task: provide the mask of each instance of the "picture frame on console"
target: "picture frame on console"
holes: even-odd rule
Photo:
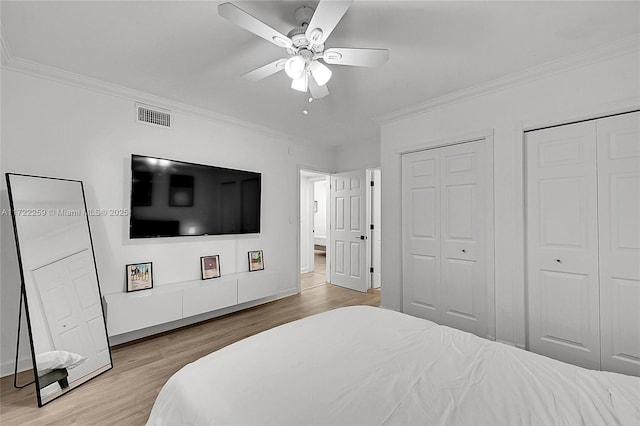
[[[219,259],[219,255],[212,255],[210,256],[206,256],[200,257],[201,265],[201,274],[202,280],[217,278],[221,276],[220,263]]]
[[[253,251],[249,251],[248,253],[249,271],[251,272],[255,271],[264,270],[263,250],[255,250]]]
[[[145,262],[141,263],[126,264],[126,291],[131,292],[149,289],[153,288],[153,283],[152,262]]]

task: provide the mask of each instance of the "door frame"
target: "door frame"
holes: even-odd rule
[[[320,169],[316,167],[301,164],[297,164],[296,171],[296,188],[297,192],[296,199],[297,199],[295,220],[296,228],[296,248],[296,273],[297,293],[301,292],[301,224],[301,187],[300,183],[301,179],[301,172],[305,171],[324,175],[329,178],[333,172]],[[326,244],[326,251],[327,260],[326,265],[326,272],[327,282],[330,282],[330,244]],[[327,241],[329,241],[331,231],[329,225],[330,215],[329,198],[327,200]],[[331,192],[327,189],[327,198]]]
[[[487,337],[492,340],[496,340],[496,307],[497,309],[495,285],[495,203],[494,166],[495,162],[494,155],[494,129],[487,129],[459,136],[425,142],[400,148],[395,151],[401,164],[403,155],[426,150],[434,149],[484,140],[487,144],[487,156],[490,160],[487,175],[487,192],[489,196],[487,215],[487,264],[486,282],[487,286]],[[401,285],[400,302],[400,310],[403,310],[404,290],[403,285]],[[401,251],[404,246],[402,234],[400,239]],[[402,284],[404,279],[401,267],[400,275]],[[400,221],[401,229],[403,229],[402,219]],[[402,179],[400,179],[400,188],[402,188]],[[401,194],[400,199],[401,206],[403,201]]]
[[[381,172],[381,167],[365,168],[365,172],[368,188],[366,195],[366,212],[367,226],[366,233],[367,237],[366,246],[366,268],[368,272],[374,267],[373,256],[374,234],[377,238],[381,231],[381,220],[378,221],[378,229],[371,230],[370,225],[373,225],[373,211],[375,203],[381,203],[381,199],[375,199],[373,186],[369,183],[375,181],[375,185],[381,190],[381,178],[376,182],[374,178],[375,171]],[[373,279],[373,273],[367,272],[367,289],[372,289],[374,284]],[[381,205],[377,210],[381,212]],[[381,257],[381,252],[377,254]],[[381,274],[381,271],[376,272]],[[376,288],[381,288],[381,286]]]

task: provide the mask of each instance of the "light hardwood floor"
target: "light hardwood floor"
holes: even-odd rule
[[[326,284],[327,281],[326,276],[326,251],[315,250],[314,257],[314,271],[312,272],[301,274],[301,289],[306,290],[317,286]]]
[[[380,290],[371,290],[366,294],[327,284],[311,288],[295,295],[246,310],[146,339],[112,348],[114,368],[109,371],[43,407],[38,409],[33,385],[21,390],[15,390],[12,385],[13,376],[4,377],[0,381],[0,422],[2,426],[31,424],[44,425],[143,425],[146,421],[158,392],[171,375],[185,365],[209,353],[249,336],[282,324],[317,313],[344,306],[357,305],[379,306]],[[23,383],[31,379],[26,373],[21,373],[18,383]]]

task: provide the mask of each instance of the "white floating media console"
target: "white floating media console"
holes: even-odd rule
[[[281,295],[286,292],[295,293],[295,289],[282,289],[283,281],[279,273],[272,271],[256,271],[225,275],[221,277],[207,280],[196,280],[154,287],[153,289],[126,293],[109,294],[104,296],[108,335],[111,337],[177,321],[269,297]]]

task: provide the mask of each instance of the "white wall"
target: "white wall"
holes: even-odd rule
[[[311,205],[313,193],[313,183],[308,177],[302,176],[300,178],[300,272],[305,273],[310,272],[312,267],[311,262],[313,254],[312,246],[313,216],[311,209]]]
[[[378,141],[365,143],[353,141],[350,143],[342,145],[335,148],[335,172],[342,172],[380,167],[380,144]],[[377,124],[372,123],[372,126],[376,126]]]
[[[313,194],[314,200],[317,204],[317,210],[314,214],[313,218],[314,222],[314,240],[315,244],[320,244],[318,237],[322,240],[323,245],[329,244],[326,240],[327,236],[327,204],[328,196],[327,192],[328,184],[328,178],[323,180],[313,182]]]
[[[523,263],[524,254],[522,170],[522,129],[532,126],[550,124],[623,110],[638,105],[640,97],[639,76],[639,50],[637,46],[616,54],[603,56],[589,65],[576,66],[523,82],[435,107],[424,112],[384,124],[381,129],[382,195],[384,200],[382,210],[382,289],[382,305],[400,311],[402,298],[401,245],[401,152],[438,145],[443,140],[452,140],[489,129],[493,129],[494,139],[495,221],[496,227],[495,248],[496,331],[498,340],[524,346],[525,342],[524,270]]]
[[[159,286],[170,283],[200,278],[199,257],[219,253],[223,275],[247,269],[246,252],[252,249],[262,249],[269,269],[278,271],[283,279],[281,290],[295,290],[297,286],[297,202],[298,163],[322,170],[331,170],[334,151],[302,146],[269,132],[191,113],[173,111],[171,130],[135,122],[134,98],[119,91],[100,91],[18,71],[2,68],[1,173],[13,172],[84,180],[88,209],[129,209],[130,155],[136,153],[192,162],[262,172],[262,231],[259,236],[185,237],[129,241],[128,236],[128,217],[90,217],[102,294],[124,292],[124,268],[126,263],[154,261],[154,285]],[[0,216],[2,252],[0,266],[0,329],[1,333],[0,360],[3,375],[13,368],[20,281],[10,216]],[[9,209],[4,176],[0,186],[1,208]],[[28,358],[28,340],[24,340],[22,354]]]

